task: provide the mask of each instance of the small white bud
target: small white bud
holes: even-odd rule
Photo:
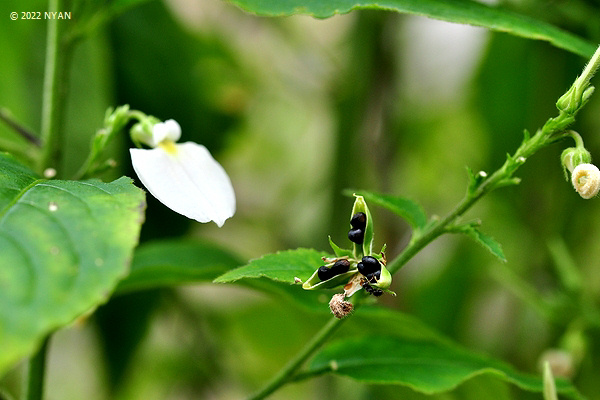
[[[487,177],[487,173],[484,171],[479,171],[478,175],[483,178]]]
[[[571,177],[573,186],[583,199],[589,199],[597,195],[600,189],[600,170],[595,165],[586,163],[584,164],[580,164],[576,167],[574,169]]]

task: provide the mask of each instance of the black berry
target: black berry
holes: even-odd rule
[[[335,275],[332,270],[324,266],[319,267],[319,268],[317,272],[318,277],[322,282],[331,278]]]
[[[357,244],[362,244],[364,240],[364,230],[362,229],[356,228],[358,229],[353,229],[349,230],[348,235],[349,240]]]
[[[359,272],[366,277],[374,274],[381,271],[381,265],[377,259],[371,256],[363,257],[361,262],[358,263],[357,267]]]
[[[353,228],[358,229],[364,230],[366,227],[366,214],[362,212],[361,212],[354,214],[351,219],[350,223]]]
[[[345,259],[341,259],[343,260],[338,260],[331,268],[330,270],[332,271],[334,276],[348,272],[350,268],[350,262]]]

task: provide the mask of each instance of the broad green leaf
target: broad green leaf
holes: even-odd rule
[[[119,279],[126,274],[133,249],[137,243],[145,206],[144,193],[133,185],[131,179],[124,177],[108,184],[95,180],[81,182],[38,179],[34,172],[21,166],[10,155],[0,154],[0,255],[0,358],[0,375],[21,358],[31,353],[45,336],[106,301]]]
[[[230,271],[218,277],[214,282],[221,283],[232,282],[244,278],[254,278],[265,277],[277,281],[294,284],[296,277],[305,282],[323,262],[321,258],[330,256],[326,253],[311,249],[298,248],[300,249],[288,250],[266,255],[258,259],[252,260],[246,265]]]
[[[192,241],[162,240],[144,244],[137,248],[133,258],[130,274],[120,282],[116,289],[115,294],[123,294],[135,291],[174,285],[205,283],[211,282],[217,277],[244,263],[226,250],[211,244]],[[310,292],[302,289],[301,285],[291,285],[266,279],[253,279],[240,281],[243,286],[258,290],[288,301],[311,311],[324,312],[329,313],[328,303],[331,296],[321,291]]]
[[[230,252],[213,244],[196,241],[183,241],[169,240],[167,241],[158,241],[145,244],[136,249],[132,263],[130,273],[118,286],[116,292],[119,294],[132,291],[160,287],[201,282],[210,282],[218,276],[235,267],[244,263]]]
[[[591,57],[596,46],[574,35],[545,22],[500,8],[486,5],[475,1],[463,0],[450,1],[446,0],[384,0],[380,1],[358,0],[332,0],[328,1],[316,0],[230,0],[244,10],[265,16],[282,16],[296,14],[302,14],[311,15],[318,18],[327,18],[337,14],[343,14],[358,9],[377,9],[423,16],[450,22],[479,26],[531,39],[548,41],[555,46],[587,58]]]
[[[502,249],[501,245],[492,237],[483,233],[478,229],[471,225],[464,225],[459,228],[456,232],[464,233],[486,249],[492,254],[497,257],[500,261],[505,262],[507,261]]]
[[[359,338],[345,339],[333,342],[318,353],[309,364],[307,373],[320,373],[329,372],[347,376],[364,383],[373,384],[395,384],[408,386],[416,391],[428,394],[442,393],[453,389],[465,381],[482,374],[488,374],[515,385],[525,390],[540,392],[544,389],[541,377],[534,376],[519,372],[507,364],[489,357],[454,346],[446,345],[442,343],[415,338],[402,338],[390,336],[368,336]],[[557,381],[558,392],[573,398],[581,398],[576,389],[565,381]]]
[[[401,197],[386,195],[368,191],[356,191],[356,193],[361,195],[369,202],[380,206],[389,210],[403,218],[410,224],[413,229],[421,229],[427,224],[427,218],[424,210],[420,205],[409,199]],[[345,192],[350,194],[350,191]]]

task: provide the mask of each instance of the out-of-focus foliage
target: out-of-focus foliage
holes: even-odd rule
[[[204,144],[226,168],[236,190],[239,211],[222,227],[192,224],[150,199],[142,239],[186,237],[218,243],[243,261],[299,246],[330,252],[328,234],[338,244],[345,240],[352,199],[342,195],[342,189],[355,188],[413,199],[430,215],[446,215],[463,196],[468,185],[467,165],[474,171],[496,169],[521,141],[523,129],[533,131],[556,112],[554,104],[587,61],[549,44],[476,28],[392,13],[362,10],[324,20],[298,16],[275,19],[255,17],[219,0],[154,0],[123,8],[124,12],[75,46],[70,74],[66,121],[67,145],[64,165],[68,176],[77,170],[108,106],[127,104],[163,119],[175,118],[183,128],[183,139]],[[392,288],[399,296],[381,298],[383,304],[422,321],[464,347],[502,359],[521,371],[542,376],[537,364],[547,349],[564,348],[577,355],[571,382],[590,399],[599,398],[600,324],[596,319],[600,289],[599,206],[596,199],[583,201],[563,178],[559,157],[562,150],[573,143],[559,143],[535,155],[519,172],[522,184],[491,193],[466,216],[483,220],[486,232],[502,244],[506,265],[461,235],[444,236],[431,244],[394,276]],[[127,399],[240,398],[257,389],[280,369],[325,322],[329,295],[257,279],[242,285],[209,283],[116,296],[95,317],[55,334],[49,358],[47,398]],[[0,104],[26,126],[39,133],[45,21],[9,21],[11,11],[27,11],[19,0],[0,1],[0,42]],[[425,396],[402,386],[364,385],[347,378],[328,375],[309,381],[290,384],[274,394],[272,399],[374,399],[540,399],[540,393],[530,393],[487,375],[474,378],[447,393]],[[595,1],[501,2],[508,9],[561,27],[593,43],[600,43],[600,11]],[[396,256],[410,239],[411,226],[387,210],[369,203],[375,223],[375,249],[386,243],[388,260]],[[372,333],[393,336],[404,324],[358,312],[335,335],[339,341]],[[576,127],[593,156],[600,154],[600,102],[596,94],[578,117]],[[1,386],[18,393],[19,367],[1,379]],[[582,282],[577,290],[564,282],[565,265],[571,265]],[[21,145],[23,140],[0,123],[0,141]],[[124,155],[114,176],[133,174]],[[45,1],[29,1],[26,9],[44,11]],[[114,149],[126,156],[129,145],[124,138]],[[415,340],[430,331],[414,331]]]

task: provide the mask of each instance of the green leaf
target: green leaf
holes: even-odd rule
[[[497,242],[494,238],[481,232],[480,230],[475,227],[471,225],[463,225],[455,231],[465,234],[471,238],[476,242],[481,245],[502,262],[507,262],[506,258],[503,252],[501,244]]]
[[[354,256],[352,250],[346,249],[344,249],[335,244],[331,238],[331,236],[329,236],[329,242],[337,258],[338,257],[343,257],[345,256],[350,257]]]
[[[0,358],[0,375],[21,358],[31,353],[45,336],[106,301],[119,279],[126,274],[133,247],[137,244],[145,206],[144,193],[133,185],[131,179],[124,177],[108,184],[96,180],[80,182],[38,179],[34,172],[18,164],[11,156],[0,153],[0,255]]]
[[[384,0],[380,1],[358,0],[254,0],[230,0],[244,10],[265,16],[282,16],[296,14],[305,14],[320,18],[327,18],[337,14],[344,14],[356,9],[377,9],[423,16],[450,22],[479,26],[531,39],[547,41],[557,47],[588,58],[594,53],[596,46],[574,35],[545,22],[500,8],[486,5],[475,1],[463,0],[450,1],[446,0]]]
[[[406,198],[388,195],[367,191],[356,191],[356,193],[363,196],[366,200],[389,210],[403,218],[409,223],[414,230],[421,229],[427,224],[427,218],[425,212],[421,206],[412,200]],[[350,191],[346,191],[346,193],[355,193]]]
[[[453,389],[465,381],[482,374],[491,375],[529,391],[542,392],[543,386],[541,378],[516,371],[509,365],[495,359],[466,350],[454,345],[446,345],[441,342],[412,338],[403,338],[388,336],[368,336],[364,337],[339,340],[330,344],[318,353],[309,364],[307,373],[319,374],[329,372],[350,377],[366,384],[393,384],[409,386],[416,391],[428,394],[442,393]],[[557,381],[557,391],[573,398],[581,398],[576,389],[565,381]]]
[[[116,294],[152,288],[202,282],[211,282],[218,276],[235,267],[244,263],[230,252],[213,244],[189,240],[185,241],[166,240],[151,242],[143,245],[136,249],[132,263],[130,274],[117,286]]]
[[[330,256],[326,253],[311,249],[298,248],[300,249],[288,250],[266,255],[260,258],[251,261],[246,265],[230,271],[218,277],[214,282],[219,283],[225,283],[234,281],[245,278],[254,278],[265,277],[277,281],[294,284],[296,276],[305,282],[323,262],[321,258]]]

